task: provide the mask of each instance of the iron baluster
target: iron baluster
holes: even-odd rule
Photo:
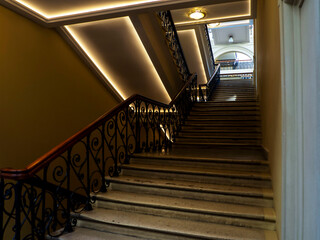
[[[67,170],[66,169],[67,185],[67,191],[69,192],[69,196],[67,198],[67,211],[65,212],[66,216],[66,225],[64,231],[67,232],[72,232],[73,230],[71,224],[71,214],[70,216],[71,210],[71,199],[70,192],[71,194],[70,187],[70,174],[71,156],[71,151],[68,151],[68,157],[66,166]]]
[[[102,180],[102,184],[100,190],[102,192],[107,192],[107,188],[106,177],[106,168],[105,151],[105,122],[102,126],[101,136],[102,140],[101,139],[102,154],[101,158],[102,164],[102,172],[101,170],[102,177],[101,175]]]
[[[141,103],[140,100],[137,100],[136,103],[136,152],[141,152],[140,137],[140,108],[141,107],[140,104]]]
[[[115,151],[114,168],[114,175],[115,177],[119,176],[118,167],[118,141],[117,143],[118,139],[117,137],[118,121],[118,114],[116,114],[115,117],[115,136],[114,134],[115,141],[114,145],[115,145],[114,147]]]
[[[15,213],[15,223],[14,227],[15,237],[14,239],[16,240],[20,240],[21,238],[21,197],[22,187],[22,183],[19,179],[19,181],[17,181],[14,187],[15,191],[15,199],[14,203]]]
[[[0,180],[0,195],[1,193],[0,200],[0,229],[1,227],[0,232],[0,239],[2,240],[4,237],[4,232],[5,232],[3,227],[4,227],[4,197],[5,193],[4,192],[4,180],[2,177]]]

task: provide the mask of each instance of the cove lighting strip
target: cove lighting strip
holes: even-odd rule
[[[200,50],[200,46],[197,39],[196,32],[194,29],[190,29],[188,30],[180,30],[178,31],[178,35],[182,33],[190,34],[193,40],[193,45],[191,49],[194,49],[196,53],[197,56],[195,57],[199,60],[201,67],[200,65],[201,70],[200,70],[204,79],[207,79],[204,67],[204,63],[203,63],[201,54]]]
[[[108,73],[108,69],[103,67],[103,63],[98,60],[90,49],[87,43],[74,31],[68,26],[64,26],[67,32],[71,35],[74,40],[96,67],[103,76],[119,94],[123,100],[129,97],[122,90],[123,88],[116,83],[117,82],[111,79]],[[168,103],[172,100],[168,93],[150,58],[144,46],[129,17],[123,17],[124,20],[127,21],[127,24],[130,24],[132,32],[128,34],[134,37],[130,40],[136,42],[136,46],[138,46],[145,59],[147,64],[146,68],[152,71],[153,78],[155,82],[155,87],[159,89],[159,94],[163,95]]]
[[[69,16],[81,14],[90,13],[107,10],[132,6],[141,5],[150,3],[154,2],[158,2],[161,0],[149,0],[139,1],[128,3],[124,3],[115,5],[111,5],[102,7],[93,7],[89,8],[89,9],[84,7],[82,10],[77,10],[64,13],[62,13],[54,15],[50,15],[46,13],[34,4],[31,3],[25,0],[16,0],[13,2],[16,2],[31,10],[36,13],[49,20],[52,19]]]

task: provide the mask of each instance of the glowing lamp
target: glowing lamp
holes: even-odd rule
[[[206,15],[206,13],[204,11],[200,10],[193,10],[188,14],[189,18],[197,20],[204,18]]]

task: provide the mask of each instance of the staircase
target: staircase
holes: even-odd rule
[[[195,103],[191,113],[181,131],[176,139],[176,145],[223,145],[260,146],[261,142],[260,121],[260,113],[259,104],[256,99],[255,90],[251,80],[225,80],[220,83],[214,93],[213,98],[206,102]]]
[[[100,240],[104,239],[123,240],[154,239],[216,239],[233,240],[237,239],[272,240],[277,239],[275,228],[276,217],[273,207],[273,194],[268,162],[264,158],[263,154],[259,146],[261,138],[259,116],[259,105],[255,97],[255,93],[250,81],[242,80],[240,81],[226,81],[221,83],[210,101],[195,104],[189,117],[177,138],[173,149],[167,152],[135,154],[131,159],[130,164],[122,166],[122,175],[116,178],[108,178],[110,185],[107,193],[100,193],[95,195],[96,201],[92,210],[74,216],[78,218],[77,225],[73,233],[63,235],[60,239],[67,240],[75,239],[80,240],[85,239]]]

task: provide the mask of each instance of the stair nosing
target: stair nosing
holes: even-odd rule
[[[120,179],[110,178],[106,178],[106,180],[112,184],[113,183],[123,184],[130,185],[141,186],[157,188],[165,189],[169,189],[181,191],[193,192],[206,193],[210,193],[228,196],[236,196],[240,197],[257,198],[262,199],[273,200],[273,193],[272,191],[272,196],[268,195],[267,196],[263,191],[267,189],[270,190],[271,188],[246,187],[246,188],[261,189],[261,193],[257,193],[235,192],[234,190],[226,191],[222,189],[203,189],[205,188],[197,189],[185,186],[169,185],[151,183],[139,182],[132,182]],[[244,187],[234,186],[232,187],[238,188],[242,188]],[[227,186],[225,187],[229,187],[231,186]]]
[[[266,219],[264,213],[265,209],[269,210],[273,208],[247,206],[235,204],[225,203],[214,203],[218,205],[241,206],[255,208],[262,210],[262,214],[249,214],[246,216],[242,216],[244,213],[239,213],[235,212],[231,213],[231,210],[229,213],[217,210],[218,209],[193,209],[189,207],[181,207],[173,205],[164,205],[166,204],[160,205],[155,204],[152,202],[142,202],[138,200],[134,202],[126,200],[108,198],[107,194],[103,195],[102,194],[94,196],[96,199],[102,201],[107,201],[115,203],[127,204],[151,208],[156,209],[171,210],[175,211],[184,212],[204,214],[216,216],[227,217],[250,220],[254,220],[267,222],[274,223],[276,219]],[[174,197],[162,197],[165,198],[169,198],[173,199],[182,200],[181,199]],[[200,200],[190,200],[196,202],[204,202],[206,201]],[[148,196],[153,196],[155,195],[149,194],[142,194]]]
[[[191,171],[189,170],[169,169],[154,168],[154,166],[150,165],[142,165],[144,167],[138,167],[141,166],[140,164],[131,164],[129,165],[122,165],[122,169],[132,169],[144,171],[161,172],[176,173],[181,174],[196,175],[213,176],[217,176],[225,178],[239,178],[244,179],[261,180],[265,180],[269,181],[271,180],[271,176],[265,174],[265,176],[261,175],[260,177],[256,176],[251,176],[254,174],[248,174],[248,175],[236,173],[231,173],[229,172],[230,175],[226,175],[227,172],[221,173],[215,173],[211,172],[211,173]]]

